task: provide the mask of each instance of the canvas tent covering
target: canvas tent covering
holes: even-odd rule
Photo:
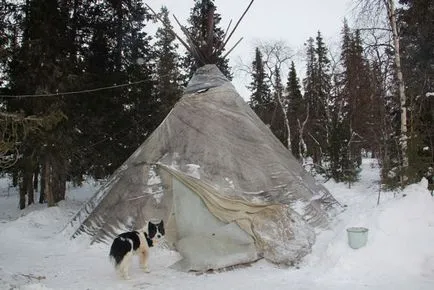
[[[272,262],[290,264],[297,261],[309,252],[314,240],[314,227],[327,226],[330,213],[336,202],[329,192],[311,177],[251,109],[215,65],[204,65],[195,73],[180,100],[160,125],[115,173],[110,177],[108,181],[82,208],[66,227],[73,238],[82,233],[89,235],[93,242],[110,242],[115,235],[123,231],[142,228],[147,220],[163,219],[166,227],[166,239],[184,257],[172,267],[185,271],[205,271],[253,261],[263,257]]]

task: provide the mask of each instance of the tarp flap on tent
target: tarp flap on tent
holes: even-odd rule
[[[175,244],[176,248],[183,258],[171,267],[183,271],[203,271],[225,267],[237,264],[250,262],[258,259],[257,251],[254,244],[254,240],[235,223],[225,223],[215,217],[204,204],[198,195],[180,181],[178,178],[174,178],[173,183],[174,206],[173,211],[175,217],[177,230],[179,231],[178,240]]]
[[[314,240],[314,233],[312,227],[304,221],[299,215],[284,204],[270,203],[255,203],[231,197],[222,196],[215,188],[203,181],[179,172],[175,169],[160,164],[161,169],[166,170],[190,190],[179,190],[180,185],[173,188],[175,198],[174,202],[175,208],[183,206],[188,212],[187,228],[183,229],[179,224],[179,216],[184,216],[175,210],[178,229],[188,237],[190,231],[215,233],[213,228],[208,225],[213,224],[207,220],[210,211],[212,214],[212,221],[216,217],[226,225],[235,223],[253,238],[259,255],[275,263],[282,263],[289,264],[297,261],[309,252]],[[189,242],[182,245],[184,257],[198,258],[198,247],[191,241],[195,239],[189,239]],[[206,255],[210,255],[213,245],[212,241],[219,237],[207,235],[207,242],[202,245]],[[186,205],[182,198],[188,196],[187,192],[200,197],[201,202],[192,203],[190,196]],[[232,248],[231,244],[220,241],[219,245],[227,250]],[[194,210],[193,203],[202,210]],[[231,236],[236,236],[232,234],[224,240],[229,241]],[[203,211],[202,204],[206,206],[207,210]],[[220,260],[222,260],[223,254],[219,252]],[[207,230],[200,230],[203,226]],[[226,266],[221,264],[218,268]],[[207,212],[203,215],[199,213]],[[180,237],[182,242],[184,237]],[[200,260],[205,260],[201,256]],[[255,260],[250,257],[250,261]]]

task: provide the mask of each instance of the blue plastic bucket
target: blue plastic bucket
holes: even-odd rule
[[[354,249],[358,249],[366,245],[367,244],[368,234],[368,229],[363,227],[349,227],[351,228],[347,228],[348,239],[348,243],[350,247]]]

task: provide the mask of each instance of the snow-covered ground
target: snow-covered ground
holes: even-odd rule
[[[62,228],[83,202],[94,192],[96,185],[89,183],[80,188],[69,188],[68,199],[56,207],[48,208],[44,205],[34,205],[23,211],[17,210],[18,198],[15,189],[9,187],[9,181],[0,178],[0,289],[191,289],[328,289],[430,290],[434,289],[434,200],[426,190],[426,180],[410,186],[394,198],[392,192],[382,192],[381,203],[377,207],[378,185],[378,170],[373,159],[365,159],[360,181],[351,187],[330,181],[325,185],[341,203],[347,205],[347,209],[336,218],[330,229],[319,234],[311,254],[305,257],[301,264],[292,268],[281,268],[262,260],[248,267],[220,273],[197,275],[193,273],[181,273],[167,268],[179,258],[178,253],[157,247],[152,251],[150,262],[151,274],[142,273],[136,262],[131,271],[131,280],[126,281],[118,279],[108,259],[108,246],[103,244],[89,246],[86,239],[70,240],[61,233]],[[365,247],[355,250],[348,247],[346,228],[352,226],[369,227],[369,240]]]

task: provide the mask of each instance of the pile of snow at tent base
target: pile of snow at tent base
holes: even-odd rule
[[[349,189],[347,185],[328,181],[325,185],[341,203],[347,205],[347,209],[336,218],[330,229],[320,232],[311,253],[304,258],[301,263],[293,267],[281,268],[262,260],[245,267],[223,272],[198,275],[193,273],[184,273],[167,268],[181,257],[175,252],[159,246],[151,251],[150,263],[151,273],[142,273],[135,259],[130,275],[131,279],[126,281],[118,279],[108,258],[108,244],[95,244],[90,246],[86,238],[71,240],[60,232],[71,217],[99,186],[90,181],[80,188],[68,187],[67,200],[52,208],[36,204],[22,211],[18,209],[17,189],[9,187],[10,181],[4,178],[0,179],[0,289],[166,289],[333,289],[434,290],[434,199],[428,194],[426,179],[408,187],[394,197],[392,192],[381,192],[381,205],[377,206],[379,170],[374,159],[364,159],[362,167],[361,179]],[[355,251],[348,246],[346,228],[351,226],[363,226],[369,228],[368,244]]]

